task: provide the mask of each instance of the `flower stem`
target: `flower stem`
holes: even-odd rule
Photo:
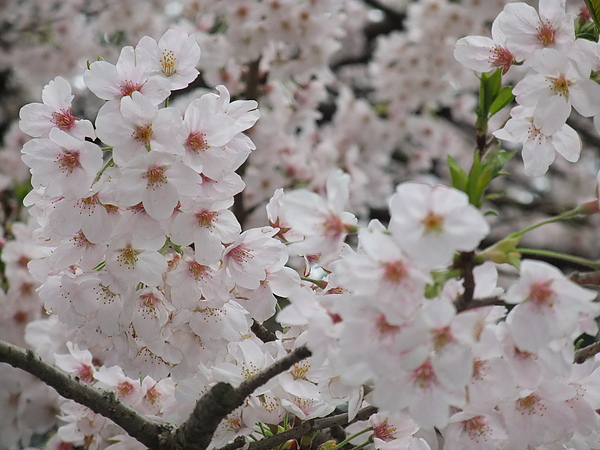
[[[548,224],[560,221],[568,220],[580,215],[585,215],[589,214],[589,210],[584,204],[575,208],[565,212],[559,215],[542,221],[515,232],[508,237],[520,237],[526,233],[542,226]]]
[[[350,441],[363,434],[373,430],[373,427],[369,427],[365,429],[356,433],[355,434],[350,436],[346,439],[335,446],[332,450],[338,450],[340,449],[350,442]],[[360,448],[360,446],[358,447],[354,447],[356,448]]]
[[[522,254],[527,254],[532,255],[549,257],[558,259],[566,261],[585,266],[591,268],[595,270],[600,270],[600,261],[595,261],[584,258],[579,257],[558,252],[547,250],[536,249],[526,248],[517,248],[516,251]]]

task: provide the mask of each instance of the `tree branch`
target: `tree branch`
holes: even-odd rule
[[[593,272],[575,272],[571,274],[569,278],[575,283],[582,285],[587,285],[600,286],[600,271],[595,271]]]
[[[267,329],[264,325],[254,320],[251,327],[251,331],[263,342],[269,342],[277,340],[276,334],[271,331]]]
[[[574,361],[575,363],[580,364],[599,353],[600,353],[600,341],[599,341],[580,349],[575,352]]]
[[[172,431],[172,425],[157,422],[146,417],[124,403],[118,400],[113,392],[102,390],[87,384],[45,361],[33,351],[24,349],[0,340],[0,361],[5,362],[16,368],[21,369],[35,376],[45,383],[53,388],[61,395],[89,408],[93,411],[111,420],[125,430],[129,435],[150,448],[159,448],[164,441],[169,439]]]
[[[497,296],[492,296],[488,297],[478,298],[474,299],[466,305],[458,304],[458,298],[455,302],[455,306],[457,306],[457,312],[458,312],[490,306],[507,306],[504,300]]]
[[[218,383],[202,396],[196,404],[192,413],[188,419],[175,433],[174,448],[180,448],[194,450],[203,450],[207,448],[219,424],[225,417],[243,404],[246,398],[258,388],[274,377],[288,369],[298,362],[310,356],[311,352],[304,346],[296,349],[285,357],[277,361],[263,371],[241,383],[238,388],[234,388],[228,383]]]
[[[458,296],[454,303],[458,312],[460,312],[469,309],[472,302],[475,288],[475,283],[473,271],[474,267],[475,267],[474,252],[461,252],[458,261],[455,266],[460,269],[462,274],[464,291],[462,295]]]

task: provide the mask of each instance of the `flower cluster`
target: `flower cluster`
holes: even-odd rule
[[[595,128],[600,131],[600,85],[590,78],[591,71],[598,69],[599,43],[576,37],[574,28],[575,18],[571,13],[565,13],[565,0],[541,0],[538,10],[524,3],[509,3],[493,22],[491,39],[477,36],[468,36],[457,41],[454,54],[457,60],[470,69],[480,72],[486,72],[500,68],[504,74],[516,65],[523,65],[527,70],[519,75],[520,80],[512,90],[518,104],[511,112],[511,117],[504,127],[494,133],[497,138],[521,145],[526,175],[539,176],[545,174],[555,158],[556,151],[568,161],[575,162],[579,159],[582,145],[580,138],[573,128],[566,124],[573,108],[583,117],[594,117]]]

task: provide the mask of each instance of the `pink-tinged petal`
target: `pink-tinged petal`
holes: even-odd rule
[[[70,84],[63,78],[59,76],[47,84],[42,91],[42,101],[43,103],[52,107],[56,111],[63,109],[67,109],[71,107],[71,103],[74,97],[72,93]]]
[[[569,97],[573,106],[577,111],[580,114],[585,117],[595,116],[600,114],[600,85],[596,82],[589,79],[580,80],[569,89]]]
[[[224,249],[220,239],[205,228],[196,229],[193,234],[195,253],[195,260],[202,264],[208,265],[217,263],[222,257]]]
[[[116,68],[115,66],[105,61],[96,61],[91,64],[89,70],[84,73],[83,77],[86,85],[95,95],[104,100],[113,100],[120,99],[122,95],[119,85],[119,81]]]
[[[568,125],[564,125],[557,133],[552,136],[552,143],[556,151],[562,155],[568,162],[577,162],[579,159],[582,147],[582,142],[580,137],[577,132]]]
[[[567,99],[558,95],[553,95],[540,98],[534,111],[534,126],[547,136],[552,135],[562,128],[571,113],[571,106]]]
[[[478,36],[468,36],[458,40],[455,46],[454,52],[454,56],[456,60],[469,69],[479,72],[487,72],[495,68],[490,59],[493,54],[493,50],[496,45],[490,38]]]
[[[507,316],[507,324],[516,345],[522,351],[535,353],[547,345],[554,337],[553,329],[555,322],[550,313],[549,308],[539,307],[531,302],[526,302],[515,307]]]
[[[33,103],[22,106],[19,114],[20,118],[19,126],[22,131],[32,137],[47,137],[52,125],[50,121],[52,114],[55,110],[50,106],[38,103]]]
[[[172,215],[179,200],[179,196],[176,188],[168,181],[159,186],[153,187],[147,187],[142,194],[142,202],[148,215],[156,220],[163,220],[168,218]]]
[[[528,141],[523,144],[522,156],[524,163],[524,171],[527,176],[541,176],[545,174],[555,158],[555,152],[546,142],[542,143],[539,143],[535,141]]]

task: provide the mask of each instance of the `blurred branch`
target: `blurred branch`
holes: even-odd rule
[[[595,356],[598,353],[600,353],[600,341],[580,349],[576,351],[574,359],[575,363],[581,364],[588,359]]]

